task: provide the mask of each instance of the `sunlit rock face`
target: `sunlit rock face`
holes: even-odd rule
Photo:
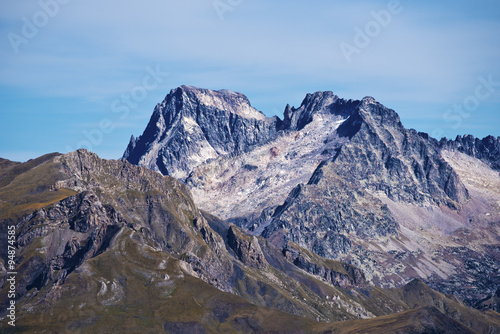
[[[276,136],[278,126],[280,121],[277,117],[269,118],[251,106],[245,95],[225,90],[215,91],[187,86],[182,86],[171,91],[162,103],[157,105],[146,129],[140,137],[131,139],[123,158],[134,164],[145,166],[153,170],[178,178],[186,178],[193,168],[222,155],[246,153],[251,147],[268,141]]]

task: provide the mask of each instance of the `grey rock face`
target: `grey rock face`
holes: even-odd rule
[[[268,265],[264,255],[261,249],[258,241],[256,236],[250,236],[245,234],[234,225],[229,228],[227,235],[228,244],[231,249],[235,252],[239,260],[249,266],[257,268],[261,268]]]
[[[351,137],[349,142],[340,147],[331,161],[320,164],[307,185],[295,187],[283,205],[276,210],[269,225],[265,229],[262,235],[279,244],[290,240],[325,257],[337,258],[350,252],[352,245],[349,234],[354,234],[363,238],[372,238],[390,235],[397,235],[398,225],[387,207],[370,193],[381,192],[393,200],[416,204],[445,204],[455,208],[467,200],[468,194],[466,189],[450,166],[439,155],[439,151],[432,141],[422,135],[404,128],[395,112],[382,106],[371,98],[365,98],[358,105],[356,111],[337,129],[338,135]]]
[[[268,118],[252,107],[245,95],[225,90],[215,91],[187,86],[182,86],[170,92],[162,103],[157,105],[146,129],[142,135],[136,139],[132,138],[122,158],[134,164],[141,165],[168,175],[178,178],[186,178],[193,168],[212,159],[216,158],[220,155],[239,154],[247,151],[252,147],[268,141],[275,137],[277,129],[281,121],[276,117]]]
[[[354,113],[359,104],[359,101],[341,99],[331,92],[327,91],[325,92],[317,92],[313,94],[307,94],[300,107],[296,108],[287,105],[284,112],[284,119],[281,128],[288,130],[302,130],[305,126],[313,121],[315,115],[322,114],[330,114],[338,116],[341,119],[346,119]]]
[[[357,268],[346,263],[336,262],[336,261],[320,259],[314,254],[302,249],[295,244],[290,242],[287,242],[283,249],[283,253],[287,259],[288,259],[298,267],[312,274],[322,277],[327,281],[334,285],[346,288],[351,287],[367,287],[368,285],[363,272]]]
[[[457,136],[455,140],[448,140],[444,138],[438,143],[442,149],[453,151],[457,151],[479,159],[485,162],[495,170],[500,171],[500,137],[488,136],[482,139],[476,138],[471,135],[467,135],[463,136]]]
[[[489,294],[494,289],[484,275],[470,275],[466,258],[462,256],[441,259],[434,254],[444,254],[458,246],[460,229],[471,231],[470,240],[464,241],[470,249],[479,249],[477,258],[483,268],[487,257],[481,257],[497,234],[492,226],[499,212],[497,205],[500,199],[494,189],[484,189],[483,185],[497,183],[475,178],[465,186],[463,177],[444,155],[445,151],[459,151],[484,161],[494,168],[498,157],[498,138],[488,137],[482,140],[466,137],[452,141],[437,141],[426,134],[404,128],[396,112],[367,97],[359,101],[341,99],[331,92],[317,92],[306,96],[299,108],[286,106],[282,123],[277,117],[273,128],[258,144],[254,140],[240,148],[224,129],[210,128],[210,136],[199,137],[202,143],[208,137],[215,147],[224,147],[224,153],[213,154],[214,159],[199,160],[191,171],[186,164],[182,176],[202,209],[262,236],[281,249],[291,242],[325,257],[347,261],[364,269],[367,280],[388,287],[403,285],[411,278],[420,277],[445,291],[455,283],[439,284],[455,276],[462,292],[467,288],[466,280],[472,280],[477,289]],[[188,134],[175,130],[180,135],[174,140],[181,146],[161,146],[165,152],[188,152],[185,156],[193,156],[190,148],[199,145],[184,141]],[[472,303],[485,294],[468,295],[458,294]],[[150,158],[162,156],[147,148],[142,154]],[[482,245],[473,240],[483,233],[488,236]],[[207,126],[199,123],[214,116],[207,115],[196,119],[200,127]],[[322,271],[297,260],[306,270]],[[210,108],[199,107],[200,113],[217,112]],[[138,147],[137,140],[132,140],[128,152]],[[192,101],[208,101],[195,94]],[[203,91],[216,98],[219,92]],[[470,189],[470,184],[478,185],[478,189]],[[233,246],[241,249],[242,243]]]
[[[427,135],[419,133],[413,130],[406,130],[401,123],[399,117],[396,112],[383,106],[371,98],[364,98],[355,114],[339,127],[338,132],[351,138],[347,144],[341,147],[330,168],[350,182],[359,181],[362,187],[374,191],[382,191],[390,198],[399,201],[421,204],[425,202],[457,207],[468,199],[468,194],[465,187],[451,167],[439,154],[439,149]]]
[[[185,181],[190,187],[198,205],[203,209],[246,228],[254,230],[267,221],[276,207],[283,204],[289,192],[299,183],[307,183],[314,171],[321,162],[332,158],[336,154],[336,150],[349,139],[338,137],[336,130],[350,111],[338,107],[349,102],[352,106],[357,103],[327,97],[334,94],[325,94],[318,92],[310,96],[311,103],[305,103],[297,110],[297,114],[306,115],[305,120],[298,127],[299,118],[285,118],[286,126],[281,127],[276,138],[243,154],[219,157],[212,161],[196,167]],[[315,95],[321,100],[321,106],[313,102]]]
[[[366,238],[373,238],[378,236],[397,235],[398,226],[387,207],[379,200],[364,191],[359,187],[354,187],[328,170],[319,183],[296,187],[281,207],[277,208],[271,222],[264,230],[262,235],[278,245],[282,245],[288,241],[292,241],[312,251],[321,256],[329,258],[338,258],[349,253],[352,247],[351,234]]]
[[[112,207],[101,203],[95,193],[86,191],[66,199],[48,208],[39,210],[23,218],[17,225],[21,227],[18,239],[18,245],[21,249],[29,247],[36,238],[45,238],[50,246],[45,254],[45,261],[40,257],[36,257],[20,267],[19,271],[25,274],[19,283],[18,295],[22,296],[35,287],[38,291],[50,281],[56,284],[62,284],[69,274],[86,260],[96,256],[107,250],[112,240],[125,224],[123,216]]]
[[[456,257],[463,261],[460,265],[460,270],[445,281],[432,277],[428,279],[428,283],[432,288],[447,294],[456,295],[468,305],[479,307],[482,300],[494,294],[500,285],[500,278],[498,274],[500,269],[500,247],[491,245],[486,253],[475,251],[467,247],[459,247],[448,249],[443,253],[443,258],[452,257]]]

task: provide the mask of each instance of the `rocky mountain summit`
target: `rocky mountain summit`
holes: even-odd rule
[[[396,112],[382,105],[370,96],[359,100],[343,100],[331,92],[318,92],[307,95],[298,108],[287,105],[282,120],[277,117],[259,119],[271,128],[254,123],[254,129],[243,128],[253,134],[265,130],[259,141],[246,142],[243,149],[230,149],[233,139],[229,139],[229,149],[200,158],[181,174],[179,179],[189,186],[199,207],[258,236],[263,236],[277,248],[284,249],[292,242],[323,257],[347,262],[362,268],[369,282],[384,287],[399,287],[414,278],[420,278],[441,291],[454,294],[473,306],[495,294],[500,278],[498,274],[500,206],[500,177],[495,171],[500,155],[498,138],[488,137],[481,140],[468,136],[438,141],[423,133],[405,128]],[[194,105],[202,113],[210,113],[213,107],[196,96],[208,94],[218,98],[223,94],[225,99],[242,94],[189,87],[191,96],[181,87],[185,99],[192,99],[184,109],[163,108],[166,115],[180,114]],[[210,116],[196,117],[198,128],[231,129],[226,120],[245,116],[248,122],[256,118],[238,110],[248,106],[233,104],[226,111],[231,115],[210,124],[202,123]],[[152,160],[180,152],[189,157],[190,145],[184,147],[161,145],[162,155],[147,149],[137,153]],[[176,137],[176,143],[185,139],[184,133],[174,126],[152,131]],[[225,131],[206,132],[201,141],[217,142],[213,137],[228,138]],[[154,142],[154,136],[148,138],[147,129],[141,137],[143,141]],[[162,104],[170,105],[175,99],[171,93]],[[124,156],[129,162],[138,163],[129,158],[131,143]],[[147,128],[155,122],[158,106]]]
[[[140,137],[131,139],[123,158],[134,164],[145,166],[153,170],[178,178],[185,178],[193,168],[221,155],[238,154],[248,151],[250,147],[263,143],[275,137],[279,122],[278,117],[267,119],[265,115],[253,108],[247,98],[243,94],[231,92],[226,90],[216,91],[195,88],[190,86],[182,86],[170,92],[162,103],[157,105],[146,129]]]

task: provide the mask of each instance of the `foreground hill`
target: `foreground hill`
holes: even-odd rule
[[[410,329],[414,333],[443,332],[485,332],[500,328],[498,313],[474,310],[419,283],[408,285],[401,290],[385,290],[370,285],[361,270],[351,265],[320,257],[290,240],[282,250],[263,238],[251,235],[242,230],[198,209],[187,187],[176,179],[121,161],[103,160],[84,149],[64,155],[51,154],[21,164],[5,160],[0,161],[1,238],[6,238],[8,226],[16,226],[16,327],[8,326],[5,311],[10,300],[7,294],[9,285],[6,279],[7,255],[5,249],[1,250],[2,289],[0,293],[3,333],[33,333],[52,332],[108,333],[118,331],[125,333],[151,332],[158,333],[210,333],[233,332],[256,333],[335,333],[338,328],[351,328],[361,331],[374,328],[383,333]],[[374,319],[366,322],[355,319]],[[337,321],[356,321],[343,324]]]

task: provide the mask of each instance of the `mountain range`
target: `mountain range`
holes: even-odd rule
[[[123,157],[130,162],[177,177],[190,187],[195,201],[202,209],[267,239],[281,249],[289,240],[323,257],[349,262],[363,269],[371,282],[384,287],[397,287],[413,278],[419,278],[444,292],[455,294],[472,306],[495,293],[498,286],[500,184],[498,177],[500,149],[500,138],[488,137],[481,140],[468,136],[438,141],[425,134],[404,128],[396,112],[383,106],[369,96],[357,101],[342,99],[330,92],[317,92],[306,96],[299,108],[285,107],[283,120],[276,117],[268,118],[253,108],[242,94],[183,86],[174,90],[157,106],[145,132],[136,140],[131,141]],[[180,157],[173,163],[167,163],[174,154]]]
[[[499,297],[500,233],[500,136],[477,139],[471,136],[437,140],[426,134],[404,128],[397,113],[368,96],[360,100],[343,100],[331,92],[309,93],[298,108],[287,105],[282,118],[264,116],[242,93],[182,86],[172,90],[156,108],[142,136],[132,137],[121,160],[104,160],[85,149],[63,155],[55,153],[22,163],[0,159],[0,233],[6,241],[8,226],[15,225],[17,241],[17,327],[4,326],[6,332],[61,332],[108,333],[120,328],[120,332],[183,333],[500,333]],[[2,313],[8,304],[6,275],[2,275],[0,299]],[[7,274],[7,248],[1,250],[0,270]]]

